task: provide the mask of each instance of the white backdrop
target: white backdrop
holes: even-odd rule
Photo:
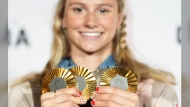
[[[128,16],[128,26],[127,30],[128,34],[126,38],[130,47],[138,60],[142,61],[155,68],[166,70],[173,73],[175,76],[177,81],[177,85],[175,87],[179,100],[179,104],[181,104],[181,46],[177,39],[177,34],[178,29],[181,25],[181,0],[128,0],[127,8]],[[58,0],[8,0],[8,26],[9,32],[8,65],[9,63],[8,72],[9,78],[8,76],[9,83],[14,80],[31,72],[37,72],[41,71],[44,67],[50,56],[50,50],[52,39],[52,32],[51,28],[54,11],[56,4]]]

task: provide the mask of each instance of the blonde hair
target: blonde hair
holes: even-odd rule
[[[123,66],[128,68],[135,73],[139,82],[149,78],[152,78],[159,81],[170,84],[175,84],[175,79],[173,75],[171,73],[159,70],[154,69],[144,64],[139,62],[133,58],[132,54],[127,45],[125,39],[127,34],[126,31],[126,23],[127,15],[123,14],[123,18],[120,29],[117,29],[117,32],[113,40],[113,54],[116,61],[117,65]],[[49,61],[43,71],[42,74],[38,74],[35,78],[41,81],[46,73],[50,70],[57,67],[62,58],[69,56],[70,52],[70,48],[67,37],[66,36],[65,29],[63,29],[61,23],[62,19],[64,16],[64,11],[66,4],[66,0],[59,0],[54,19],[53,28],[54,35],[53,42],[51,57]],[[125,0],[118,0],[118,10],[119,14],[121,12],[125,13]],[[164,78],[167,77],[169,78]]]

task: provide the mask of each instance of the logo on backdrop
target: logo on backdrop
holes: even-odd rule
[[[16,41],[12,42],[11,40],[12,38],[12,34],[11,30],[8,29],[8,43],[10,47],[10,45],[14,45],[18,46],[22,44],[28,46],[29,46],[29,41],[27,37],[27,33],[24,29],[20,29],[16,35]]]

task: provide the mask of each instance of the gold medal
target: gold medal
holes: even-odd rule
[[[100,82],[103,72],[104,72],[109,68],[100,68],[92,72],[96,79],[96,80],[97,85],[95,86],[99,87],[100,86]]]
[[[64,68],[56,68],[51,70],[49,70],[51,71],[47,73],[44,78],[42,82],[42,87],[41,85],[42,93],[43,93],[51,91],[55,91],[62,88],[69,88],[76,87],[76,80],[74,76],[73,76],[71,72]]]
[[[88,100],[91,96],[93,93],[93,92],[96,88],[96,79],[94,75],[93,75],[91,71],[84,67],[79,66],[75,66],[77,67],[74,67],[68,70],[75,76],[75,77],[77,81],[77,86],[78,90],[82,92],[82,97],[83,97]]]
[[[100,86],[111,86],[115,87],[135,93],[137,90],[137,79],[133,72],[132,72],[126,68],[124,67],[112,67],[114,68],[110,68],[104,72],[103,72],[100,82]]]

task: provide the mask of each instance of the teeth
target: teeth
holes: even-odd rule
[[[100,36],[102,34],[100,33],[96,33],[92,32],[94,33],[91,32],[89,33],[82,33],[82,35],[87,36],[92,36],[90,37],[96,36]]]

